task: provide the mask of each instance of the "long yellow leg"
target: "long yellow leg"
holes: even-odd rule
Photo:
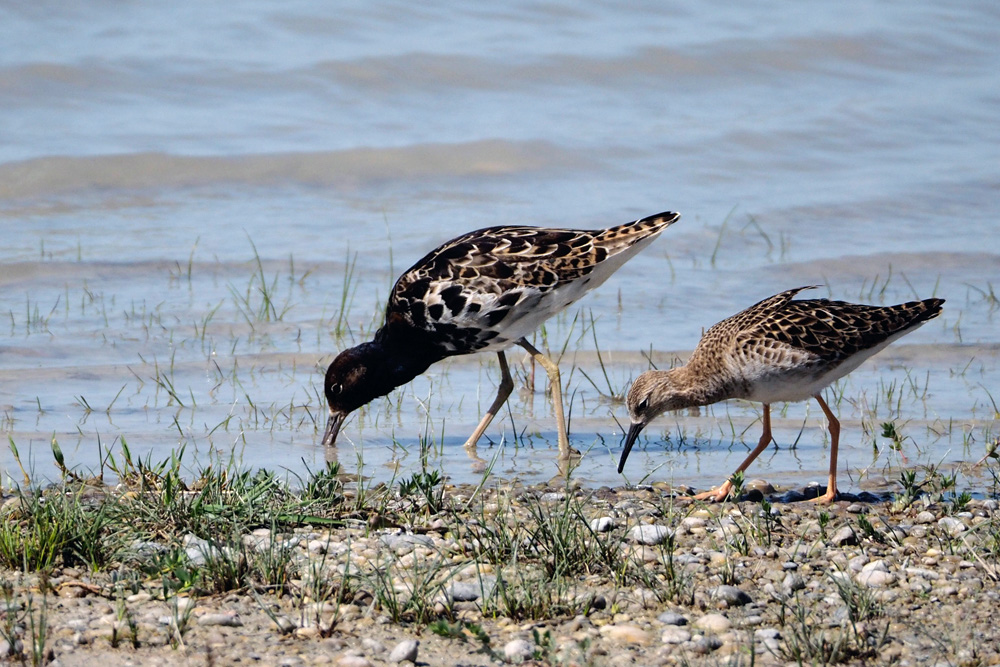
[[[769,404],[764,404],[762,417],[763,425],[763,432],[757,446],[745,459],[733,474],[745,471],[749,466],[768,446],[771,442],[773,437],[771,429],[770,412],[770,408]],[[718,489],[698,494],[692,497],[697,500],[703,500],[710,499],[716,502],[721,502],[725,500],[729,493],[732,487],[732,482],[727,479]]]
[[[559,451],[561,458],[569,458],[572,454],[569,444],[564,415],[561,390],[561,376],[557,366],[554,362],[529,343],[526,339],[522,338],[518,342],[545,370],[548,375],[552,391],[553,406],[557,422]]]
[[[826,494],[810,500],[819,504],[828,504],[836,500],[837,492],[836,477],[840,430],[840,423],[821,396],[817,393],[814,397],[818,402],[828,420],[828,426],[831,437],[831,451],[828,484]]]
[[[503,351],[498,351],[498,358],[501,371],[501,380],[496,397],[488,410],[475,430],[465,443],[464,447],[474,453],[476,449],[477,442],[511,393],[514,385],[505,355]]]

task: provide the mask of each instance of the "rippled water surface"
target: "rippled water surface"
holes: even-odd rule
[[[652,360],[664,368],[693,348],[704,328],[777,290],[818,283],[817,295],[880,304],[936,295],[947,299],[944,315],[887,349],[828,392],[844,423],[841,468],[845,490],[880,484],[898,466],[976,461],[998,433],[1000,232],[1000,5],[982,0],[955,7],[933,3],[841,3],[825,8],[793,3],[512,3],[489,9],[453,3],[430,8],[408,3],[89,3],[78,8],[46,2],[0,6],[0,325],[0,424],[33,476],[55,478],[50,442],[55,437],[72,466],[95,471],[125,441],[133,454],[159,461],[180,450],[190,470],[211,462],[303,472],[336,457],[344,468],[387,481],[430,465],[459,481],[478,481],[484,461],[496,476],[539,482],[555,475],[555,427],[540,374],[514,352],[518,389],[472,461],[460,446],[494,396],[498,372],[493,354],[451,359],[350,419],[335,452],[322,449],[322,370],[336,352],[372,334],[395,276],[437,244],[472,228],[509,223],[594,228],[674,209],[684,218],[576,308],[550,321],[534,341],[561,358],[574,446],[585,453],[576,475],[593,485],[662,480],[708,487],[736,466],[759,436],[759,406],[735,402],[663,417],[645,432],[622,477],[615,472],[626,410],[614,400]],[[824,479],[829,441],[818,406],[795,403],[775,416],[776,448],[764,454],[750,473],[783,485]],[[22,479],[12,448],[0,452],[4,485]],[[881,437],[881,424],[892,420],[904,436],[902,453]]]

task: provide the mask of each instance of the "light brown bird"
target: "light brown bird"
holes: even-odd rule
[[[626,395],[631,422],[617,471],[622,472],[627,458],[641,430],[655,417],[666,411],[706,405],[729,399],[744,399],[763,403],[763,432],[757,446],[735,470],[742,473],[771,442],[770,404],[816,398],[828,421],[831,443],[829,475],[826,493],[813,500],[824,504],[837,498],[836,478],[840,423],[820,394],[823,389],[899,338],[940,313],[944,299],[934,298],[885,307],[826,300],[792,300],[797,293],[811,287],[802,287],[778,293],[711,327],[702,338],[686,365],[669,370],[651,370],[639,375]],[[694,498],[723,501],[732,489],[732,482],[726,479],[718,489],[700,494]]]

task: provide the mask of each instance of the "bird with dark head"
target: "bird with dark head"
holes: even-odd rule
[[[703,336],[685,365],[668,370],[653,370],[642,373],[629,389],[626,401],[631,421],[618,467],[619,474],[642,429],[662,412],[712,404],[726,399],[744,399],[763,403],[763,432],[757,446],[736,470],[742,473],[772,441],[770,414],[770,403],[816,399],[828,421],[832,441],[827,491],[815,500],[821,503],[831,503],[837,496],[836,474],[840,424],[821,395],[824,388],[850,372],[892,342],[940,314],[944,299],[933,298],[890,306],[871,306],[824,299],[792,300],[797,293],[810,287],[801,287],[776,294],[711,327]],[[695,499],[725,500],[733,485],[728,479],[718,489],[695,495]]]
[[[546,371],[550,380],[561,458],[571,455],[562,407],[560,375],[556,364],[530,344],[526,337],[547,320],[599,285],[681,216],[666,212],[607,229],[587,230],[511,226],[491,227],[468,233],[438,246],[401,275],[389,295],[384,326],[377,331],[373,340],[341,352],[327,368],[324,390],[330,414],[323,440],[325,445],[334,445],[346,417],[353,411],[417,377],[432,364],[447,357],[485,351],[496,351],[502,377],[496,398],[465,445],[471,450],[514,388],[504,350],[515,344],[525,349]]]

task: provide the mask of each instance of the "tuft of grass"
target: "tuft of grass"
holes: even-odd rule
[[[231,284],[228,287],[237,310],[251,328],[260,323],[280,322],[291,309],[290,296],[286,297],[283,303],[278,302],[278,288],[280,280],[280,273],[275,273],[272,277],[268,277],[265,272],[262,259],[253,241],[248,234],[247,238],[253,251],[253,261],[255,268],[246,286],[242,290]]]
[[[417,497],[424,511],[428,514],[437,514],[443,507],[444,502],[443,479],[440,473],[436,470],[426,470],[415,473],[410,477],[402,480],[398,483],[399,497],[404,498]]]
[[[63,492],[56,490],[45,493],[39,488],[26,491],[18,491],[19,511],[0,524],[0,565],[25,572],[48,570],[60,563],[67,566],[84,565],[94,571],[114,561],[121,546],[118,537],[123,530],[113,522],[112,501],[88,503],[79,489]]]

